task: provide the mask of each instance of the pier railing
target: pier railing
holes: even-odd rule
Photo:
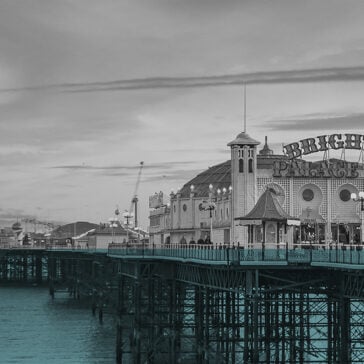
[[[110,256],[128,258],[140,258],[173,260],[202,262],[209,264],[261,265],[274,265],[305,264],[325,266],[333,266],[344,265],[354,269],[364,269],[364,246],[351,244],[350,245],[336,244],[325,245],[311,244],[300,244],[289,246],[286,244],[265,244],[264,248],[253,248],[236,245],[192,245],[187,244],[183,245],[153,245],[151,244],[126,246],[125,244],[110,244],[108,249],[97,249],[94,247],[69,247],[53,245],[49,246],[11,246],[8,244],[0,244],[0,250],[34,250],[57,251],[80,252],[93,254],[95,253],[106,254]]]
[[[333,264],[348,265],[357,269],[364,269],[364,251],[362,246],[358,245],[342,245],[337,244],[332,246],[322,245],[308,246],[310,245],[295,245],[289,248],[287,245],[274,245],[259,249],[234,246],[188,245],[150,246],[137,246],[127,247],[120,244],[109,245],[108,256],[129,257],[168,259],[198,261],[219,264],[256,265],[267,265],[308,264],[329,266]]]

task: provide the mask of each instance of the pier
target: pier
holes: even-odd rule
[[[48,281],[51,295],[57,297],[57,290],[67,290],[73,299],[88,295],[90,302],[90,310],[102,322],[104,313],[114,315],[116,324],[115,355],[116,363],[355,363],[362,363],[364,359],[364,324],[362,320],[364,312],[364,252],[360,246],[305,246],[258,249],[245,249],[238,247],[214,247],[205,245],[150,247],[125,247],[121,245],[111,245],[108,250],[70,249],[54,247],[41,249],[0,249],[0,276],[2,281]],[[46,268],[46,278],[39,273]]]

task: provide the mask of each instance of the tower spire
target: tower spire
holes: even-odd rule
[[[246,132],[246,83],[244,83],[244,130],[243,128],[245,134]]]

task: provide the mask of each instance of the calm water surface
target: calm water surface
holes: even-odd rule
[[[56,297],[53,301],[49,296],[47,288],[31,287],[0,287],[0,364],[13,363],[28,364],[93,363],[115,363],[115,329],[112,317],[104,314],[104,323],[100,325],[97,316],[92,316],[89,303],[74,300],[65,293],[56,293]]]

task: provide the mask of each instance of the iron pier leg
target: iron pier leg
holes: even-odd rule
[[[258,311],[259,289],[259,274],[258,270],[255,270],[255,285],[253,301],[253,324],[252,322],[254,339],[253,354],[253,361],[254,363],[258,363],[259,359],[259,328]]]
[[[327,356],[328,364],[333,364],[333,320],[332,297],[328,294],[327,301]]]
[[[249,269],[246,273],[245,301],[244,310],[244,363],[251,363],[252,357],[252,344],[251,346],[253,330],[251,317],[252,313],[252,290],[253,280],[252,273]]]
[[[266,361],[265,361],[267,364],[270,363],[270,358],[271,354],[270,350],[272,338],[272,331],[271,327],[272,313],[271,309],[272,305],[271,302],[271,293],[265,292],[265,300],[264,304],[265,308],[264,307],[265,313],[265,317],[264,338],[264,346]]]
[[[344,278],[342,281],[340,296],[339,315],[340,329],[340,356],[339,354],[340,363],[351,363],[351,357],[350,353],[351,349],[350,336],[350,299],[344,296]]]
[[[24,282],[27,282],[28,278],[28,255],[26,252],[23,257],[23,265],[22,263],[23,269],[23,278]]]
[[[42,282],[42,257],[38,255],[37,254],[35,262],[36,266],[35,272],[36,276],[36,282],[39,284],[43,283]]]

